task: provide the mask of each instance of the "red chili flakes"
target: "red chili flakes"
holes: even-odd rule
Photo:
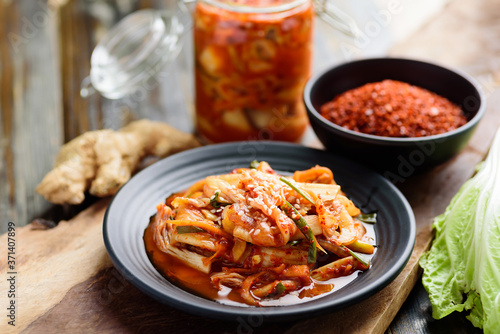
[[[390,80],[385,80],[380,82],[372,83],[347,91],[337,96],[330,102],[323,105],[320,111],[323,117],[345,128],[359,132],[380,136],[397,137],[420,137],[438,134],[450,131],[463,125],[468,121],[459,107],[443,97],[422,88],[398,81]]]

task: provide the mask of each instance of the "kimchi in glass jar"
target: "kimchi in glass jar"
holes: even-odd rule
[[[197,129],[201,135],[210,141],[217,142],[254,139],[265,139],[295,141],[301,137],[308,123],[306,112],[302,100],[302,92],[311,70],[312,42],[312,30],[314,13],[311,0],[199,0],[196,6],[194,17],[194,38]]]

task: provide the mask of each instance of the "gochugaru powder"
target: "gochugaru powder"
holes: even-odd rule
[[[418,137],[434,135],[447,132],[466,124],[467,120],[459,107],[447,99],[425,89],[402,82],[391,80],[385,80],[380,82],[369,83],[362,86],[345,92],[337,96],[330,102],[323,105],[320,110],[323,117],[345,128],[355,131],[373,135],[393,137]]]

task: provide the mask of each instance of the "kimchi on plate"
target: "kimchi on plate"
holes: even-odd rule
[[[291,176],[282,176],[275,172],[268,163],[254,161],[249,168],[239,168],[228,174],[207,177],[195,183],[187,190],[170,195],[165,201],[157,206],[157,213],[152,217],[144,235],[144,239],[148,256],[159,272],[173,283],[195,294],[226,304],[245,306],[274,306],[301,303],[331,292],[346,284],[356,277],[358,273],[369,269],[371,255],[375,252],[373,230],[374,214],[363,214],[334,181],[332,171],[325,167],[316,166],[304,171],[297,171]]]

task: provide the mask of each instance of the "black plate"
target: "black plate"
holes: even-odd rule
[[[336,310],[358,302],[372,295],[390,283],[401,271],[409,259],[415,242],[416,226],[412,209],[402,194],[390,183],[380,175],[354,162],[327,152],[287,143],[265,142],[240,142],[207,146],[177,154],[156,163],[137,174],[116,194],[107,210],[104,220],[103,231],[105,246],[115,266],[129,282],[148,295],[175,308],[197,315],[229,320],[235,320],[240,316],[257,317],[262,320],[275,320],[298,319],[311,314],[315,315]],[[268,161],[275,170],[289,172],[306,169],[317,164],[331,168],[336,180],[351,199],[365,212],[378,211],[378,221],[375,227],[378,249],[372,261],[372,267],[342,289],[320,298],[297,305],[277,307],[243,307],[224,305],[197,296],[183,290],[170,283],[157,272],[147,257],[142,237],[151,215],[155,213],[155,207],[174,191],[183,190],[196,181],[209,175],[226,173],[237,167],[247,167],[253,159]]]

